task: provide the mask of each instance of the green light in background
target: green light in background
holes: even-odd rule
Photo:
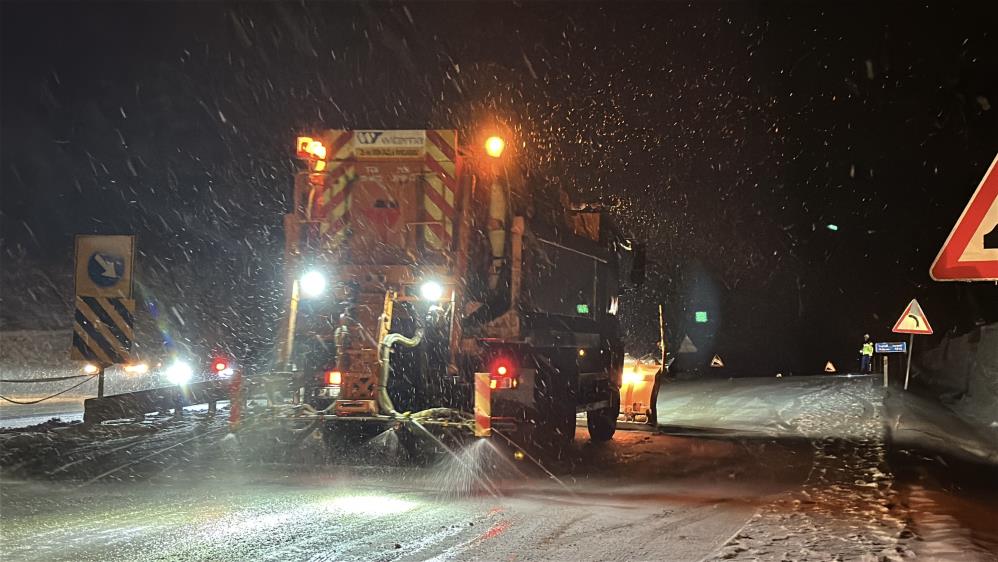
[[[576,309],[578,314],[589,314],[589,308],[588,304],[582,303],[583,304],[578,304],[576,305]]]
[[[827,225],[826,224],[826,228],[831,231],[838,231],[839,229],[839,227],[835,224],[831,224],[831,223]]]
[[[695,321],[698,323],[708,323],[708,316],[706,311],[695,311]]]

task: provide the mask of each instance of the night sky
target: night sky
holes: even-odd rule
[[[938,333],[998,319],[998,292],[994,285],[940,284],[929,280],[928,267],[998,149],[998,3],[671,3],[174,3],[2,3],[2,311],[3,328],[66,327],[73,233],[136,233],[139,239],[141,292],[175,336],[194,341],[267,342],[280,299],[281,219],[291,192],[294,135],[317,128],[473,128],[483,114],[512,125],[532,171],[581,195],[612,203],[622,224],[649,243],[649,283],[627,293],[623,304],[633,351],[650,351],[658,335],[654,304],[664,302],[673,345],[687,333],[702,347],[719,351],[734,372],[817,371],[828,358],[852,363],[863,332],[882,340],[909,299],[918,297]],[[693,310],[708,310],[709,324],[693,325]]]

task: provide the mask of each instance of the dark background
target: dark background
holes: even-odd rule
[[[650,245],[649,281],[622,302],[633,352],[651,351],[657,338],[656,303],[664,303],[672,346],[688,333],[703,352],[719,351],[732,372],[818,371],[827,359],[852,364],[864,331],[883,341],[908,300],[918,297],[938,334],[998,319],[998,292],[993,284],[942,284],[929,281],[928,267],[998,149],[998,4],[979,3],[580,3],[2,3],[2,275],[0,320],[4,329],[67,327],[70,323],[72,239],[74,233],[137,233],[140,292],[161,333],[176,343],[236,342],[255,350],[270,344],[280,304],[281,222],[291,191],[294,136],[314,128],[473,128],[483,114],[511,123],[532,170],[587,196],[612,200],[621,222]],[[708,310],[710,323],[693,325],[694,310]]]

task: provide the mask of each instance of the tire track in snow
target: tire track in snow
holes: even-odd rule
[[[800,490],[789,493],[761,509],[717,552],[705,558],[710,560],[775,558],[799,561],[860,558],[876,555],[879,560],[899,560],[912,554],[900,537],[905,528],[906,515],[893,499],[892,478],[886,470],[886,448],[882,412],[874,405],[881,400],[881,390],[863,380],[846,386],[824,385],[800,398],[801,414],[794,421],[798,431],[812,440],[814,458],[811,471]]]

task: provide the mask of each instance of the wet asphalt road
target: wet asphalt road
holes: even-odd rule
[[[0,485],[0,558],[7,560],[643,560],[761,559],[824,560],[877,554],[893,559],[916,554],[909,510],[899,505],[894,480],[886,473],[882,414],[874,381],[868,378],[796,378],[674,383],[663,388],[659,419],[674,435],[620,431],[612,444],[591,445],[583,428],[577,433],[577,446],[560,459],[541,459],[554,478],[530,462],[514,463],[484,442],[463,451],[461,460],[429,468],[326,466],[308,469],[275,464],[249,466],[232,460],[218,441],[203,444],[197,462],[184,463],[164,453],[162,463],[143,471],[124,470],[95,479],[105,466],[74,479],[76,465],[53,480],[5,476]],[[965,561],[990,557],[976,542],[955,517],[933,543],[935,554],[962,550]],[[136,441],[124,441],[114,462],[128,463]],[[493,461],[503,468],[487,474],[489,486],[480,486],[474,475],[485,470]],[[930,512],[941,504],[924,505],[928,493],[919,493],[920,508]],[[83,457],[69,458],[109,457],[98,447]],[[142,457],[168,441],[142,448]]]

